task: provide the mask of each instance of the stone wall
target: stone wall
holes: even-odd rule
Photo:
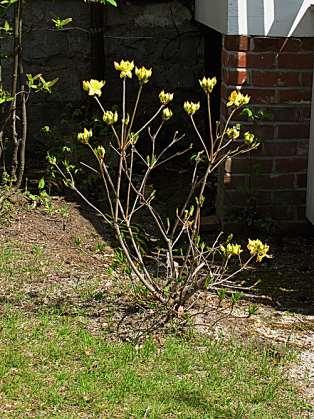
[[[40,137],[38,133],[43,125],[50,124],[54,125],[58,123],[67,103],[78,106],[85,101],[91,102],[81,88],[81,81],[93,77],[104,78],[107,82],[103,100],[109,107],[120,102],[121,96],[119,74],[113,70],[113,60],[134,59],[137,65],[153,67],[152,83],[148,86],[143,109],[144,116],[149,115],[158,104],[158,94],[163,89],[176,93],[174,107],[180,107],[180,112],[176,112],[181,129],[183,114],[182,106],[184,99],[198,99],[202,97],[197,80],[204,75],[204,35],[200,26],[193,19],[193,0],[154,0],[150,1],[136,0],[128,1],[120,0],[118,8],[95,5],[88,5],[81,0],[28,0],[25,4],[24,17],[25,39],[24,45],[25,72],[34,74],[42,73],[46,79],[60,78],[51,95],[32,95],[30,110],[30,139]],[[54,17],[73,17],[73,22],[62,31],[55,30],[51,21]],[[130,100],[134,101],[136,82],[130,82],[128,89]]]
[[[56,123],[64,106],[67,102],[80,103],[83,98],[81,86],[81,80],[89,78],[91,69],[90,62],[90,36],[89,32],[90,22],[90,9],[83,1],[73,0],[60,1],[42,0],[38,1],[26,1],[25,6],[25,15],[24,22],[25,30],[24,53],[25,72],[34,74],[42,73],[47,80],[60,78],[51,95],[33,95],[30,108],[31,132],[34,136],[42,123]],[[73,17],[73,23],[68,30],[56,31],[51,20],[55,17]]]
[[[146,96],[144,112],[148,114],[158,106],[158,94],[163,89],[175,93],[174,106],[182,108],[183,101],[189,98],[200,99],[198,80],[204,73],[204,37],[199,24],[195,23],[192,9],[188,6],[194,3],[193,1],[180,1],[176,0],[166,1],[156,0],[152,1],[138,1],[120,2],[121,6],[117,8],[106,8],[105,15],[104,52],[106,62],[104,71],[110,94],[108,101],[116,102],[120,97],[120,88],[117,82],[119,75],[113,71],[113,62],[122,59],[134,60],[137,65],[142,65],[153,68],[153,75],[151,83],[147,87],[148,92]],[[135,93],[130,82],[130,98]],[[179,117],[183,119],[183,111],[179,111]],[[132,83],[135,89],[136,83]]]

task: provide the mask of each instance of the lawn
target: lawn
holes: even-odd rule
[[[0,405],[1,417],[37,417],[180,418],[282,418],[301,417],[308,407],[287,377],[289,364],[296,355],[289,349],[262,343],[250,338],[242,342],[235,337],[210,337],[193,333],[154,334],[137,343],[124,342],[112,336],[111,322],[118,308],[121,289],[118,276],[105,269],[107,263],[110,267],[108,247],[99,245],[101,239],[86,221],[73,210],[65,228],[58,221],[58,216],[46,215],[36,211],[19,214],[7,225],[2,227],[0,238],[0,295],[1,301],[0,334]]]
[[[274,352],[250,344],[244,346],[233,341],[219,340],[215,341],[204,338],[182,339],[168,336],[161,347],[149,339],[139,347],[130,343],[113,343],[106,339],[106,335],[94,336],[86,330],[84,316],[74,318],[52,314],[27,315],[15,307],[5,306],[1,318],[0,385],[0,400],[3,414],[68,417],[77,416],[133,417],[140,418],[146,414],[150,417],[210,418],[225,417],[288,418],[301,407],[302,403],[282,372],[282,366],[288,358],[277,359]]]

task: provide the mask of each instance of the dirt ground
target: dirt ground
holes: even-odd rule
[[[81,305],[79,297],[71,291],[78,284],[88,283],[93,278],[97,278],[92,298],[85,299],[84,305],[90,320],[88,326],[92,331],[108,325],[108,312],[111,317],[118,316],[123,298],[123,292],[119,291],[119,281],[115,274],[109,273],[114,256],[110,234],[90,211],[80,208],[77,204],[67,203],[60,199],[56,199],[53,206],[64,209],[58,213],[45,211],[41,209],[27,209],[24,202],[23,208],[11,210],[2,217],[0,228],[0,246],[9,241],[17,241],[26,246],[42,246],[50,265],[55,264],[58,270],[47,266],[43,272],[46,276],[42,283],[38,282],[26,290],[30,299],[21,303],[24,309],[31,310],[37,305],[48,302],[43,297],[43,288],[53,285],[54,293],[54,304],[63,304],[68,296],[69,302],[67,310],[71,311],[75,305]],[[314,278],[314,236],[282,237],[268,240],[274,258],[246,272],[245,277],[249,285],[257,283],[250,292],[254,301],[259,305],[257,314],[248,318],[246,314],[247,306],[253,302],[245,300],[234,310],[232,315],[224,318],[217,322],[215,317],[199,318],[201,332],[206,329],[202,323],[212,324],[206,331],[216,336],[239,336],[243,339],[256,338],[262,342],[271,345],[277,342],[278,348],[290,345],[301,354],[288,373],[298,384],[302,392],[310,403],[314,403],[314,309],[313,300]],[[205,296],[211,304],[215,296]]]

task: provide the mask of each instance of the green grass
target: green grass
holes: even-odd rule
[[[30,286],[39,286],[39,292],[44,294],[46,275],[61,266],[54,267],[53,261],[47,259],[44,249],[34,246],[20,248],[16,242],[0,247],[0,274],[1,294],[9,296],[1,306],[0,329],[0,417],[51,417],[70,418],[74,417],[137,418],[173,418],[285,418],[298,417],[304,406],[296,391],[289,383],[283,372],[283,365],[289,361],[289,354],[278,357],[276,352],[250,342],[245,344],[230,340],[212,340],[202,337],[181,338],[169,336],[161,347],[156,346],[150,338],[141,347],[128,343],[110,341],[107,330],[98,330],[96,334],[89,332],[90,319],[85,311],[73,310],[70,315],[45,307],[42,299],[38,299],[38,307],[30,302],[31,298],[27,292]],[[77,290],[73,301],[80,305],[80,300],[94,293],[95,281],[90,278],[91,293],[88,293],[88,282],[84,283],[84,289]],[[51,290],[47,282],[46,299],[52,297],[57,285]],[[62,284],[62,293],[66,292],[66,284]],[[73,289],[68,292],[73,297]]]
[[[183,339],[169,337],[162,348],[158,348],[151,340],[147,340],[141,348],[129,343],[114,343],[107,340],[105,335],[94,336],[85,329],[85,318],[72,318],[53,315],[26,315],[12,306],[6,306],[1,318],[0,345],[0,404],[4,412],[22,416],[28,414],[64,417],[83,415],[127,418],[132,417],[140,418],[148,411],[149,417],[212,418],[288,418],[300,408],[301,404],[295,392],[281,372],[281,362],[271,352],[251,344],[243,346],[235,342],[222,340],[214,341],[203,338]]]

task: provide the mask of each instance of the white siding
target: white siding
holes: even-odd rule
[[[314,4],[314,0],[196,0],[196,20],[225,34],[238,35],[277,36],[314,36],[314,13],[310,6]]]

